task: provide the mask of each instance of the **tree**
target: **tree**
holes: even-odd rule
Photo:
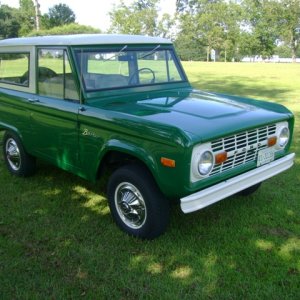
[[[0,39],[17,37],[19,31],[21,27],[20,22],[18,18],[18,10],[10,7],[6,5],[0,5]]]
[[[19,0],[19,7],[20,5],[19,11],[21,23],[21,27],[19,31],[19,35],[24,36],[25,36],[35,28],[35,8],[34,4],[32,0]]]
[[[169,14],[168,13],[164,13],[158,23],[156,30],[156,35],[161,36],[159,37],[167,38],[173,40],[174,40],[176,36],[176,32],[174,31],[173,30],[176,24],[176,19]]]
[[[284,40],[286,44],[290,47],[292,56],[293,62],[296,62],[297,50],[299,49],[300,37],[300,0],[282,0],[280,5],[278,7],[278,14],[277,14],[279,18],[278,23],[278,29],[281,35],[282,40]]]
[[[279,34],[277,25],[278,19],[277,20],[278,12],[278,2],[275,0],[242,0],[242,6],[244,10],[244,28],[245,28],[243,36],[248,38],[242,39],[246,43],[241,43],[240,48],[243,54],[252,56],[259,55],[263,57],[269,57],[273,55],[276,47],[276,41],[279,37]]]
[[[40,18],[41,14],[40,9],[40,5],[38,1],[39,0],[35,0],[35,20],[36,30],[39,31],[40,29]]]
[[[76,19],[75,13],[65,4],[57,4],[59,5],[55,5],[51,8],[49,8],[48,14],[44,14],[41,19],[43,27],[48,29],[51,28],[68,24],[74,23]]]
[[[179,44],[184,45],[182,44],[190,45],[189,49],[193,46],[199,50],[205,47],[207,52],[207,60],[209,60],[209,54],[212,49],[216,50],[218,54],[223,56],[225,61],[230,57],[234,57],[236,48],[237,41],[240,31],[240,17],[239,6],[231,1],[215,0],[195,0],[191,1],[183,0],[177,2],[177,9],[180,21]],[[195,54],[197,49],[192,49]]]
[[[137,34],[148,35],[152,36],[156,34],[157,24],[158,17],[157,4],[159,0],[138,0],[129,5],[125,5],[124,1],[121,1],[120,5],[114,6],[113,10],[109,13],[111,21],[111,26],[109,32],[115,33],[132,34]]]

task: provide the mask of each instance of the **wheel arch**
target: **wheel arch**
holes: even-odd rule
[[[22,144],[24,148],[26,152],[27,150],[27,145],[23,135],[19,129],[13,126],[12,126],[5,124],[6,125],[0,124],[0,132],[2,132],[4,136],[5,133],[10,133],[15,135],[19,138],[22,143]]]
[[[0,123],[0,131],[3,132],[9,132],[14,134],[18,136],[23,143],[23,136],[19,130],[15,127],[10,125],[5,124],[1,123],[3,124]]]
[[[157,168],[157,164],[154,156],[143,148],[136,145],[130,143],[117,140],[113,140],[106,144],[106,146],[100,153],[99,159],[99,163],[96,172],[96,179],[100,177],[108,168],[113,170],[117,168],[125,165],[134,163],[142,165],[152,176],[158,185],[158,178],[155,176]]]

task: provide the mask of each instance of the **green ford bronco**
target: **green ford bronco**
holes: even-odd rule
[[[170,201],[179,201],[183,213],[196,211],[236,193],[247,195],[254,192],[263,181],[290,168],[293,164],[295,154],[289,153],[294,121],[293,113],[281,105],[262,101],[199,91],[192,88],[170,41],[162,38],[122,35],[72,35],[10,39],[0,41],[0,130],[4,130],[3,143],[4,160],[9,171],[16,176],[31,176],[35,170],[36,158],[45,160],[61,168],[94,182],[108,169],[110,175],[107,186],[107,197],[113,219],[121,229],[133,236],[149,239],[155,238],[165,231],[169,220]]]

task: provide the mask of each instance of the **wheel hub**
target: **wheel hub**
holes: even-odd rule
[[[20,169],[21,163],[21,158],[20,151],[16,142],[14,139],[11,138],[7,140],[6,145],[6,154],[7,160],[10,166],[14,171],[18,171]]]
[[[116,188],[115,198],[116,208],[119,215],[125,224],[130,227],[134,229],[140,228],[144,225],[147,216],[147,212],[144,200],[141,194],[137,188],[133,185],[129,183],[122,183]]]

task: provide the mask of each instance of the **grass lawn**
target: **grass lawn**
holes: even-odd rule
[[[297,152],[296,164],[292,169],[265,182],[255,194],[248,197],[231,197],[201,211],[186,215],[181,213],[179,207],[173,206],[171,223],[166,234],[153,241],[142,241],[129,237],[121,232],[112,221],[105,197],[105,181],[93,184],[39,161],[37,174],[32,178],[22,179],[10,176],[4,167],[2,152],[0,156],[0,299],[173,299],[300,299],[300,188],[300,65],[284,64],[197,63],[185,62],[184,67],[194,87],[201,89],[276,101],[285,105],[295,113],[296,123],[292,151]]]

